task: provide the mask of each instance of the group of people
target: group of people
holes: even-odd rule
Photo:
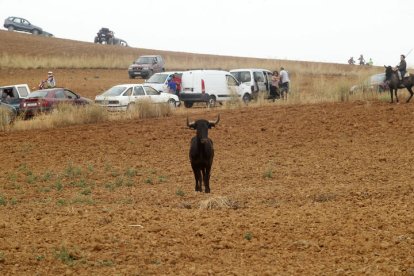
[[[289,85],[290,81],[288,71],[285,70],[282,66],[279,73],[277,70],[273,71],[272,78],[271,76],[270,93],[270,97],[274,100],[278,98],[285,99],[287,99],[287,95],[289,91]]]
[[[181,79],[179,75],[180,74],[174,74],[170,76],[169,75],[168,82],[169,93],[179,96],[179,94],[181,90]]]
[[[359,65],[363,65],[372,66],[373,64],[373,62],[372,57],[371,59],[370,57],[368,62],[365,62],[365,60],[363,56],[363,54],[361,54],[358,59],[359,63]],[[355,60],[354,59],[352,55],[348,61],[348,64],[353,65],[355,64]]]

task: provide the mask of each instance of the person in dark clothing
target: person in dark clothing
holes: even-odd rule
[[[397,64],[397,68],[400,81],[403,79],[407,71],[407,65],[405,59],[405,55],[402,54],[400,57],[400,62],[398,66]]]

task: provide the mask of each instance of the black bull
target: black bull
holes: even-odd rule
[[[209,121],[202,119],[198,120],[194,122],[189,122],[189,119],[187,117],[187,123],[188,127],[196,130],[196,135],[191,140],[191,142],[189,154],[190,160],[194,175],[196,184],[195,185],[195,191],[202,192],[202,184],[204,181],[205,190],[206,194],[210,192],[209,182],[210,178],[210,174],[213,161],[214,155],[213,141],[208,137],[208,130],[218,124],[220,118],[219,114],[216,121]]]

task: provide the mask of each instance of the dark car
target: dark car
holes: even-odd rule
[[[43,31],[43,29],[37,26],[32,24],[27,20],[23,18],[11,16],[11,17],[6,18],[4,22],[4,27],[10,31],[15,31],[13,30],[27,32],[31,33],[35,35],[39,35],[42,34],[46,36],[53,36],[52,34],[47,32]]]
[[[11,105],[1,102],[0,103],[0,125],[9,124],[12,122],[13,122],[17,115],[17,112],[15,108]]]
[[[84,98],[80,96],[72,91],[64,88],[52,88],[50,89],[38,90],[33,92],[29,94],[27,98],[23,99],[20,104],[20,109],[21,113],[25,114],[25,118],[31,117],[37,113],[46,112],[50,112],[60,104],[86,105],[93,102],[90,99]]]
[[[164,59],[159,55],[147,55],[145,56],[141,56],[130,65],[128,69],[129,78],[133,79],[134,78],[138,76],[143,78],[147,78],[151,77],[154,73],[163,72],[165,71],[164,64]]]

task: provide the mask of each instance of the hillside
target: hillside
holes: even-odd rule
[[[139,56],[146,54],[161,54],[166,58],[166,70],[185,70],[191,68],[217,68],[229,70],[235,68],[265,68],[271,70],[278,70],[282,65],[289,70],[292,81],[292,90],[301,91],[302,95],[312,94],[315,87],[320,90],[321,85],[331,86],[342,85],[349,86],[363,80],[369,75],[375,72],[381,72],[381,68],[370,68],[337,64],[280,60],[208,55],[188,53],[103,45],[57,38],[50,38],[21,33],[11,32],[0,30],[0,85],[6,85],[14,83],[28,83],[32,88],[36,88],[41,79],[45,78],[46,71],[54,70],[59,85],[70,88],[85,96],[92,98],[99,93],[113,85],[121,83],[141,82],[143,80],[130,80],[126,72],[129,64]]]

